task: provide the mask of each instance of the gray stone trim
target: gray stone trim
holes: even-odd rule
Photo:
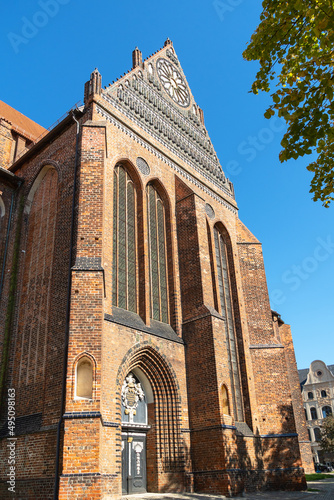
[[[113,315],[107,314],[104,315],[104,320],[107,321],[125,326],[134,330],[136,330],[174,342],[184,344],[183,340],[177,335],[170,325],[151,319],[151,326],[147,326],[143,321],[140,316],[135,313],[125,310],[119,308],[113,307]]]
[[[104,270],[102,266],[101,265],[101,258],[99,257],[77,257],[76,260],[75,264],[72,268],[72,270],[81,271],[102,271]]]
[[[280,348],[284,348],[284,345],[280,344],[259,344],[255,345],[249,345],[249,349],[269,349]]]

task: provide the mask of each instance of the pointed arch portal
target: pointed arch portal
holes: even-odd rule
[[[118,379],[121,390],[122,440],[122,488],[123,494],[132,493],[142,493],[146,491],[159,491],[162,485],[172,473],[184,473],[184,464],[180,430],[180,404],[176,380],[168,363],[156,350],[151,347],[147,346],[132,354],[129,361],[124,363],[121,368]]]

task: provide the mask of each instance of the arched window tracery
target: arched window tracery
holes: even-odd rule
[[[137,291],[136,262],[137,258],[136,245],[136,195],[135,186],[129,174],[123,165],[117,165],[114,170],[113,222],[113,305],[133,312],[137,312]]]
[[[147,196],[147,211],[148,233],[150,284],[150,312],[151,318],[165,323],[169,323],[168,288],[167,262],[166,227],[166,216],[164,203],[157,190],[152,184],[148,184],[146,192]]]
[[[220,300],[221,313],[225,320],[225,327],[228,351],[231,378],[233,385],[233,396],[235,411],[235,416],[236,420],[243,421],[244,418],[240,377],[239,370],[236,335],[235,330],[231,288],[231,281],[226,242],[219,227],[216,225],[214,228],[214,239],[216,260],[218,279],[218,288]]]

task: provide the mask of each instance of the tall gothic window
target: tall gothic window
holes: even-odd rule
[[[228,263],[226,243],[219,229],[215,226],[214,231],[215,248],[218,278],[219,291],[221,306],[221,313],[225,320],[225,326],[228,354],[230,369],[231,380],[233,384],[233,399],[235,411],[235,416],[236,420],[243,421],[243,410],[240,378],[238,366],[238,360],[236,339],[231,294],[231,290],[230,275]]]
[[[136,226],[135,221],[136,217],[135,213],[136,201],[135,189],[133,181],[123,166],[117,165],[114,171],[113,221],[113,305],[130,311],[137,312],[136,257]]]
[[[166,223],[165,208],[162,200],[154,186],[150,184],[147,187],[147,210],[148,226],[149,248],[150,284],[150,298],[151,318],[168,324],[169,313],[168,308],[167,262],[166,247]]]

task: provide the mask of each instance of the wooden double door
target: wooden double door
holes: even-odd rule
[[[122,432],[122,494],[143,493],[147,491],[146,488],[147,479],[146,474],[146,434],[142,433]]]

